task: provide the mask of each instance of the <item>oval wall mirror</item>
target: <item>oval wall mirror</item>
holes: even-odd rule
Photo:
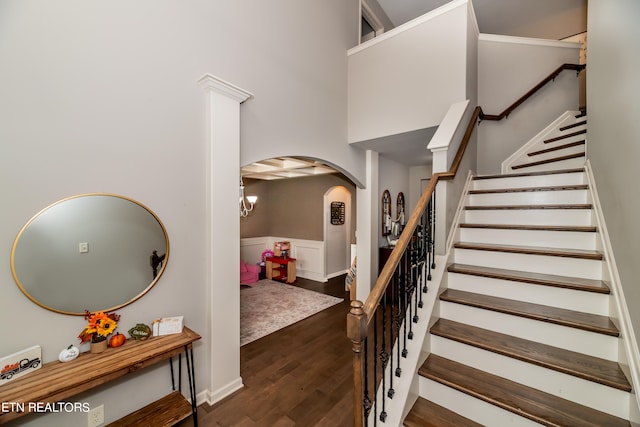
[[[95,193],[70,197],[54,203],[33,216],[19,232],[14,242],[11,253],[11,270],[18,287],[33,302],[54,312],[73,315],[84,315],[84,311],[111,311],[122,307],[138,299],[152,288],[165,270],[169,254],[169,242],[165,228],[159,218],[145,206],[131,199],[113,194]]]

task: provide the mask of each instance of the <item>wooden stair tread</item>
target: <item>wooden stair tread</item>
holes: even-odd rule
[[[180,392],[175,391],[161,399],[150,404],[141,409],[126,416],[112,423],[108,424],[108,427],[124,427],[128,426],[143,427],[170,427],[187,418],[192,414],[192,408],[190,403],[184,398]]]
[[[536,166],[546,164],[553,163],[576,158],[585,157],[587,153],[582,152],[563,156],[561,156],[547,159],[543,160],[525,163],[512,166],[511,169],[515,169],[514,170],[523,168]]]
[[[475,243],[458,242],[454,244],[454,248],[463,249],[489,251],[535,255],[556,256],[561,257],[585,259],[596,260],[602,260],[603,256],[602,253],[596,251],[575,249],[567,249],[536,247],[509,245],[499,245]]]
[[[463,208],[466,210],[521,210],[544,209],[592,209],[592,204],[536,204],[532,205],[480,205],[470,206],[468,205]]]
[[[582,190],[588,190],[588,184],[580,184],[578,185],[564,185],[554,186],[532,187],[520,187],[508,188],[494,189],[474,190],[470,190],[468,194],[490,194],[509,193],[532,192],[555,191]]]
[[[568,125],[560,127],[559,130],[562,131],[577,127],[584,125],[586,125],[587,121],[585,120],[578,122]]]
[[[603,426],[614,427],[631,425],[628,421],[522,385],[452,361],[435,355],[431,354],[418,371],[420,375],[450,387],[494,405],[544,425],[554,427],[565,426],[599,427]]]
[[[582,141],[578,141],[549,148],[540,150],[534,151],[527,153],[528,156],[534,156],[551,152],[558,151],[578,146],[585,145],[586,141],[584,140],[580,140]]]
[[[556,137],[545,140],[544,139],[544,143],[549,143],[576,136],[588,133],[586,129],[584,129],[574,132],[573,132]]]
[[[571,310],[490,296],[452,289],[447,289],[439,295],[440,300],[469,306],[550,323],[617,337],[619,335],[619,331],[608,317]]]
[[[549,175],[571,173],[583,173],[585,169],[581,168],[575,168],[573,169],[565,169],[545,171],[541,171],[518,173],[505,174],[491,175],[485,175],[475,176],[471,179],[476,180],[491,179],[502,178],[523,177],[528,176],[532,176]]]
[[[458,225],[462,228],[471,228],[494,229],[517,230],[553,231],[582,232],[597,232],[597,226],[568,226],[560,225],[556,226],[546,225],[530,225],[508,224],[491,224],[469,223],[462,223]]]
[[[430,330],[432,334],[459,342],[505,356],[604,385],[628,392],[632,389],[627,378],[622,371],[618,363],[572,351],[567,350],[496,332],[444,319],[439,319]]]
[[[610,294],[610,288],[601,280],[586,279],[564,276],[503,269],[454,263],[448,266],[448,272],[496,279],[563,288],[605,294]]]
[[[432,402],[422,398],[418,398],[402,424],[406,427],[481,427],[482,425],[477,423]]]

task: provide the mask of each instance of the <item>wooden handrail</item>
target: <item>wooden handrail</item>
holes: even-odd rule
[[[497,121],[506,117],[525,101],[549,82],[553,80],[564,70],[573,70],[579,73],[581,71],[586,68],[586,64],[573,64],[565,63],[555,70],[539,83],[517,100],[501,113],[497,115],[489,115],[481,114],[481,120],[488,120]]]

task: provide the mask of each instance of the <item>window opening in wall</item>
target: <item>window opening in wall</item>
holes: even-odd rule
[[[369,23],[363,16],[361,19],[361,41],[363,42],[375,37],[375,31],[371,25]]]

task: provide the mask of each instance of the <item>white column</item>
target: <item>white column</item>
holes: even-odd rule
[[[379,221],[380,203],[378,195],[379,159],[379,155],[376,151],[367,150],[365,157],[366,166],[365,188],[356,188],[357,208],[357,228],[356,232],[357,260],[357,285],[356,298],[362,302],[366,300],[374,283],[378,276],[378,235],[381,226]]]
[[[243,386],[240,370],[240,291],[239,265],[240,257],[239,180],[240,160],[240,104],[253,94],[206,73],[198,82],[205,91],[207,96],[208,155],[207,160],[207,203],[208,229],[203,231],[207,236],[207,257],[208,267],[207,278],[209,293],[210,336],[208,342],[210,349],[210,373],[208,403],[215,403]]]

